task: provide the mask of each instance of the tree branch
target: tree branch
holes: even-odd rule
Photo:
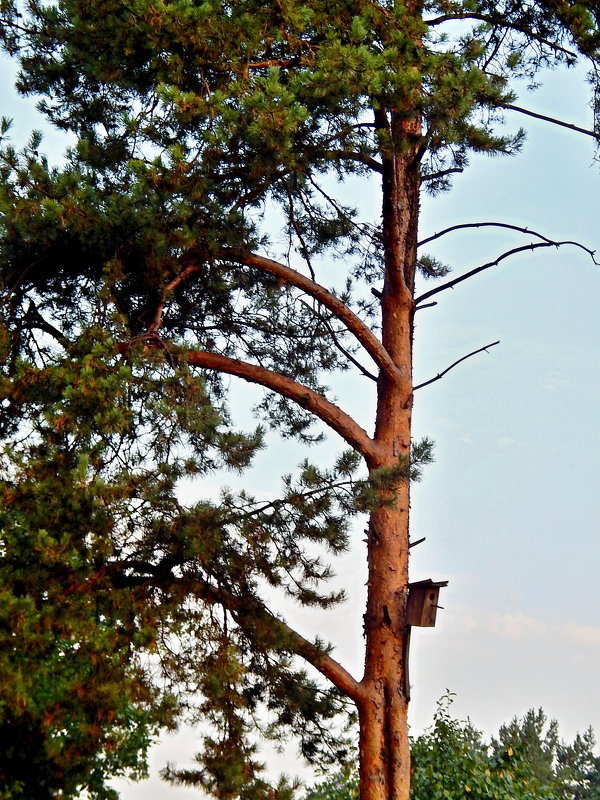
[[[273,614],[259,601],[254,598],[240,598],[221,588],[209,587],[216,602],[222,603],[232,613],[238,624],[243,624],[244,617],[251,618],[253,628],[257,617],[266,622],[273,633],[273,639],[277,641],[281,639],[280,633],[292,643],[291,651],[302,657],[330,681],[346,696],[357,701],[363,696],[363,690],[359,682],[342,666],[317,645],[309,641]]]
[[[298,383],[290,378],[277,372],[242,361],[211,352],[190,350],[185,352],[185,358],[190,365],[214,370],[239,377],[249,382],[260,385],[290,399],[319,418],[368,460],[376,454],[375,443],[353,418],[313,389]]]
[[[499,339],[498,341],[491,343],[472,352],[466,355],[454,362],[448,367],[440,373],[439,373],[434,377],[418,385],[414,386],[413,391],[424,387],[440,379],[456,366],[471,357],[483,351],[487,352],[489,348],[499,344]]]
[[[381,173],[383,172],[383,165],[378,161],[376,159],[364,154],[358,152],[347,150],[334,150],[326,152],[328,157],[343,158],[359,162],[367,166],[374,171]]]
[[[549,238],[527,228],[507,223],[495,222],[489,222],[462,223],[451,226],[424,239],[418,242],[418,248],[449,233],[462,229],[467,229],[485,227],[498,227],[523,233],[538,238],[543,241],[554,244]]]
[[[31,299],[29,306],[25,315],[25,320],[30,323],[32,328],[36,328],[43,331],[51,336],[68,352],[71,342],[62,332],[43,317]]]
[[[557,242],[547,241],[529,244],[515,248],[504,253],[495,260],[482,265],[454,279],[434,288],[423,294],[415,300],[415,305],[447,289],[452,288],[456,285],[481,272],[490,268],[498,265],[504,260],[514,255],[530,250],[532,251],[540,248],[553,247],[557,248],[566,245],[571,245],[580,248],[590,255],[595,265],[600,266],[595,257],[595,252],[581,244],[574,241],[559,241]]]
[[[377,365],[382,370],[393,380],[398,379],[398,370],[389,354],[382,344],[369,327],[365,325],[361,319],[338,298],[322,286],[299,272],[276,261],[257,254],[239,254],[232,250],[225,250],[220,253],[226,259],[267,272],[304,291],[332,312],[356,338],[369,354]]]
[[[432,19],[423,20],[424,24],[430,27],[452,21],[459,21],[470,19],[481,21],[497,27],[513,30],[526,36],[556,52],[559,52],[571,58],[577,58],[579,54],[574,51],[570,50],[535,33],[535,31],[511,22],[505,18],[498,18],[485,14],[468,11],[463,13],[462,12],[444,14]]]
[[[288,67],[295,63],[293,59],[271,59],[261,61],[251,62],[246,65],[246,68],[250,70],[254,69],[258,69],[274,67]]]
[[[147,329],[147,335],[158,335],[162,322],[164,307],[170,293],[190,275],[198,271],[197,265],[190,265],[185,268],[163,288],[162,298],[157,307],[153,318]]]
[[[421,181],[425,182],[441,178],[447,175],[455,173],[462,173],[465,169],[460,167],[456,167],[454,168],[450,168],[433,173],[425,174],[421,176]]]
[[[268,610],[259,599],[253,596],[239,596],[194,574],[194,591],[201,600],[212,605],[221,605],[230,612],[238,624],[243,628],[245,620],[250,620],[252,629],[256,629],[256,620],[260,619],[265,624],[261,626],[262,636],[271,640],[264,643],[274,650],[282,650],[281,642],[287,640],[290,644],[288,651],[300,656],[309,663],[340,690],[346,696],[355,701],[359,700],[364,692],[359,682],[341,665],[316,644],[309,641]],[[119,586],[133,586],[153,580],[158,581],[166,579],[174,583],[179,583],[187,578],[176,577],[169,571],[174,565],[174,559],[168,558],[156,565],[141,560],[126,562],[116,565],[111,565],[111,577]],[[148,573],[146,575],[125,575],[122,570],[128,568]]]
[[[304,305],[309,308],[312,313],[316,314],[326,328],[330,335],[334,345],[362,374],[377,383],[377,376],[372,373],[363,366],[340,342],[333,327],[325,317],[317,312],[306,301],[302,300],[301,301]]]
[[[591,130],[580,127],[573,124],[536,112],[511,104],[499,104],[498,107],[507,109],[547,122],[587,135],[593,138],[597,141],[600,141],[600,134]]]

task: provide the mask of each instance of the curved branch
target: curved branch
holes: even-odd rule
[[[284,281],[304,291],[328,309],[352,333],[373,359],[377,366],[381,369],[393,380],[398,379],[398,370],[391,357],[382,344],[369,327],[342,301],[322,286],[299,272],[276,261],[257,254],[239,254],[232,250],[223,250],[221,256],[231,261],[258,269],[280,278]]]
[[[532,30],[509,21],[505,18],[498,18],[488,15],[469,11],[464,13],[459,12],[440,15],[438,17],[423,21],[427,26],[432,27],[446,22],[470,19],[485,22],[491,25],[516,31],[553,50],[561,53],[571,58],[577,58],[579,54],[574,51],[568,49],[537,34]]]
[[[530,250],[532,251],[540,248],[553,247],[558,247],[566,245],[571,245],[580,248],[590,255],[594,263],[598,266],[600,265],[595,258],[595,252],[575,241],[565,241],[553,242],[549,241],[545,242],[534,243],[515,248],[504,253],[495,260],[480,266],[423,294],[415,300],[415,305],[447,289],[452,288],[456,285],[481,272],[490,268],[498,265],[504,260],[514,255]]]
[[[306,301],[302,300],[300,302],[310,309],[312,313],[316,314],[326,328],[331,338],[334,345],[362,374],[377,383],[377,376],[372,373],[363,366],[340,342],[333,327],[325,317],[317,312]]]
[[[485,227],[497,227],[505,229],[512,230],[536,237],[545,242],[553,243],[549,238],[525,227],[518,226],[513,224],[497,222],[478,222],[476,223],[462,223],[451,226],[420,241],[417,246],[420,247],[449,233],[462,229],[467,229]]]
[[[187,363],[194,366],[214,370],[239,377],[251,383],[260,385],[290,399],[316,416],[336,432],[349,444],[367,459],[373,457],[376,452],[375,443],[355,420],[315,390],[301,384],[286,376],[274,371],[242,361],[207,351],[193,351],[184,351]]]
[[[504,103],[500,103],[498,107],[513,111],[547,122],[587,135],[593,138],[597,141],[600,141],[600,134],[591,130],[577,126],[573,124],[536,112],[512,104]]]
[[[340,690],[344,695],[356,701],[362,698],[364,692],[359,682],[340,664],[325,652],[322,648],[306,639],[289,626],[285,622],[274,615],[259,601],[253,598],[239,598],[223,589],[208,586],[216,602],[222,603],[230,610],[236,620],[243,623],[244,617],[251,617],[253,628],[257,617],[266,623],[268,628],[272,632],[274,641],[281,640],[282,636],[291,642],[291,651],[301,657],[309,663]]]
[[[265,644],[275,650],[282,650],[282,640],[290,645],[284,649],[303,658],[339,689],[342,694],[355,701],[359,700],[364,692],[361,685],[345,668],[326,653],[324,649],[306,639],[282,620],[270,612],[258,598],[251,596],[239,596],[195,574],[194,581],[194,591],[201,600],[210,605],[220,605],[230,612],[237,623],[242,627],[249,619],[254,630],[258,618],[263,624],[260,628],[269,639]],[[168,580],[173,583],[182,582],[182,578],[174,576],[171,571],[176,564],[176,560],[167,558],[155,565],[143,560],[132,560],[117,564],[110,565],[109,572],[116,585],[123,587],[132,587],[152,582]],[[141,574],[125,574],[124,569],[132,569]]]
[[[440,373],[428,380],[413,387],[413,391],[424,387],[440,379],[456,366],[471,357],[481,352],[487,352],[489,347],[490,348],[497,345],[500,343],[499,340],[473,351],[457,360]]]

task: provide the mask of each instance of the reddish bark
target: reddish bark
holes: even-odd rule
[[[381,341],[354,313],[323,287],[289,267],[255,254],[225,254],[228,259],[268,272],[310,294],[339,318],[364,346],[379,368],[375,431],[373,439],[343,410],[319,393],[283,375],[251,363],[200,350],[191,350],[185,355],[190,365],[217,370],[269,388],[312,412],[362,454],[370,470],[397,467],[399,458],[408,464],[411,444],[412,378],[412,343],[418,218],[420,122],[418,117],[379,110],[375,119],[381,135],[382,210],[385,275],[381,298],[382,324]],[[285,625],[286,634],[296,642],[296,651],[357,704],[359,713],[360,733],[360,800],[408,800],[410,792],[410,758],[407,717],[409,700],[408,673],[408,643],[410,629],[406,621],[408,586],[410,480],[405,476],[394,490],[383,494],[384,503],[371,514],[368,531],[368,596],[364,623],[366,643],[364,677],[359,683],[332,659]],[[148,332],[148,345],[161,346],[157,337],[162,315],[162,303]],[[189,267],[166,288],[170,290],[180,281],[192,277],[196,267]]]
[[[406,622],[406,606],[408,589],[409,517],[410,491],[407,477],[394,492],[393,505],[384,505],[372,513],[369,526],[368,547],[369,571],[367,608],[365,618],[366,652],[363,686],[365,696],[359,703],[360,735],[360,800],[408,800],[410,789],[410,756],[407,718],[409,698],[408,675],[408,639],[410,630]],[[382,372],[379,377],[375,441],[377,457],[368,463],[370,468],[393,467],[401,456],[410,457],[412,394],[412,340],[418,216],[419,170],[417,151],[420,129],[418,119],[398,119],[381,111],[376,116],[377,125],[392,142],[391,152],[383,151],[383,242],[385,258],[385,277],[382,298],[382,343],[394,362],[398,374],[394,380]],[[393,143],[402,145],[394,150]]]

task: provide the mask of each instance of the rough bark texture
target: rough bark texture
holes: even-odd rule
[[[396,489],[393,505],[385,505],[374,511],[370,519],[368,541],[369,565],[368,598],[365,618],[366,656],[363,682],[364,696],[359,705],[360,731],[360,800],[407,800],[410,792],[410,759],[407,718],[409,695],[407,663],[409,627],[406,623],[406,605],[408,590],[409,517],[410,496],[408,478]],[[410,456],[412,396],[412,343],[413,299],[417,236],[419,173],[416,152],[419,130],[418,119],[400,119],[378,112],[377,123],[392,139],[391,153],[383,152],[383,237],[386,269],[382,300],[382,343],[396,365],[398,375],[394,380],[382,372],[379,379],[375,441],[377,456],[368,463],[370,468],[393,467],[400,458]],[[403,149],[392,147],[400,140]]]

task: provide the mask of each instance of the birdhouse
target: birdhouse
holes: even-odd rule
[[[448,586],[448,581],[433,582],[430,578],[422,581],[410,583],[409,588],[407,608],[407,624],[413,626],[430,627],[435,626],[437,609],[442,606],[438,605],[439,594],[440,588]]]

